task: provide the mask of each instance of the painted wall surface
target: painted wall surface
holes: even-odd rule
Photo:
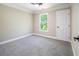
[[[48,13],[48,30],[49,31],[45,32],[40,31],[39,27],[40,29],[39,24],[39,19],[40,21],[39,16],[41,14],[35,14],[34,17],[34,33],[45,35],[50,36],[54,36],[55,38],[56,34],[56,21],[55,17],[56,19],[55,13],[56,15],[55,11],[51,12],[52,11],[48,12],[45,13]]]
[[[0,5],[0,42],[3,41],[14,38],[25,35],[31,33],[32,33],[33,27],[33,19],[32,16],[34,16],[30,13],[25,12],[17,9],[8,7],[6,6]]]
[[[56,37],[56,11],[59,10],[65,9],[70,7],[70,5],[66,4],[62,4],[58,5],[50,9],[39,11],[37,11],[34,15],[34,31],[33,29],[34,33],[39,34],[45,35],[49,36]],[[41,32],[39,29],[39,15],[43,13],[48,13],[48,32]]]
[[[79,42],[78,41],[74,41],[73,37],[75,37],[79,36],[79,4],[72,4],[71,11],[72,9],[71,14],[72,19],[71,17],[72,20],[71,22],[72,24],[71,23],[72,26],[72,34],[71,32],[72,36],[72,45],[75,55],[78,55],[79,57]]]

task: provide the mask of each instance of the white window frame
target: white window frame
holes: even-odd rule
[[[39,15],[39,31],[44,32],[48,32],[48,13],[43,13]],[[41,30],[40,23],[41,25],[41,15],[47,15],[47,30]]]

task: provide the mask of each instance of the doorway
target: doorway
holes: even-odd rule
[[[56,11],[56,35],[57,39],[63,40],[66,41],[70,41],[70,9],[62,9],[64,10],[60,10]]]

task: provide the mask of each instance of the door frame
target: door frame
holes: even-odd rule
[[[71,8],[70,7],[68,8],[58,9],[55,11],[60,11],[68,9],[70,10],[70,40],[66,42],[71,42],[71,33],[72,35],[71,30]],[[56,37],[58,40],[62,40],[58,38],[57,37],[57,18],[56,21]],[[67,40],[63,40],[61,41],[65,41]]]

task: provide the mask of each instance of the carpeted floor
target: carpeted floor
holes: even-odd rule
[[[68,42],[58,40],[52,39],[47,38],[39,36],[30,36],[25,38],[24,38],[13,42],[2,45],[0,45],[0,56],[73,56],[72,47],[71,49],[71,44]]]

